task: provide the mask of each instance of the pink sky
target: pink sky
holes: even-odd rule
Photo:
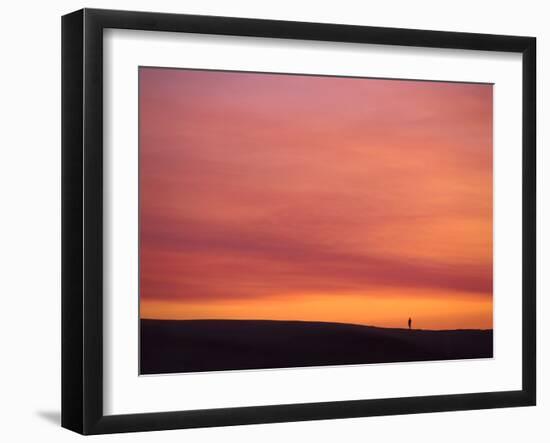
[[[309,319],[398,326],[411,315],[426,328],[492,327],[492,85],[146,68],[140,68],[141,317],[146,318],[250,318]]]

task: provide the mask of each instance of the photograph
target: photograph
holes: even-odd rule
[[[139,134],[139,375],[437,361],[493,358],[493,84],[426,80],[140,66],[138,70]]]

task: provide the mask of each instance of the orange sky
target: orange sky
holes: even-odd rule
[[[140,302],[142,318],[224,318],[316,320],[403,327],[411,315],[414,327],[430,329],[463,328],[492,328],[492,85],[144,68],[140,68]]]

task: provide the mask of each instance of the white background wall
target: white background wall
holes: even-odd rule
[[[513,1],[462,1],[448,2],[423,0],[374,2],[362,1],[285,1],[207,0],[183,2],[161,0],[57,1],[47,2],[3,2],[0,29],[0,305],[0,438],[7,442],[32,441],[73,441],[85,438],[59,427],[60,401],[60,15],[84,7],[127,9],[357,24],[536,36],[538,40],[538,64],[539,188],[546,201],[539,195],[539,227],[547,223],[550,200],[549,178],[541,175],[550,173],[550,157],[542,150],[550,115],[550,97],[544,81],[550,74],[550,30],[545,2],[533,0]],[[550,277],[541,275],[548,269],[549,234],[539,237],[539,406],[524,408],[355,419],[134,434],[94,437],[94,441],[162,442],[166,441],[223,442],[329,441],[438,442],[516,441],[545,442],[550,440],[550,384],[546,378],[550,368],[548,345],[550,334],[548,303],[544,298],[550,287]]]

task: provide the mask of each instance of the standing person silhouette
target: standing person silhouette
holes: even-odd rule
[[[411,329],[412,321],[412,320],[409,316],[408,322],[408,326],[409,330]]]

